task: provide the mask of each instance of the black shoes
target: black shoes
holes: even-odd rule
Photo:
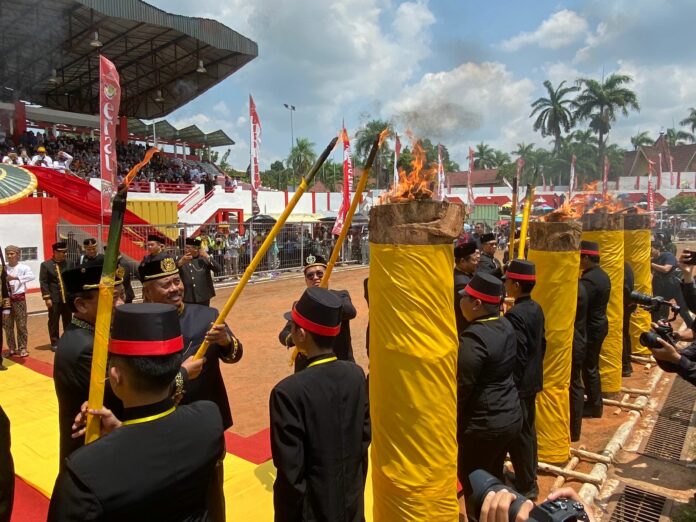
[[[1,364],[0,365],[0,371],[6,371],[8,368]]]
[[[602,408],[601,406],[597,408],[598,407],[591,407],[586,405],[583,409],[583,418],[601,418],[603,413]]]

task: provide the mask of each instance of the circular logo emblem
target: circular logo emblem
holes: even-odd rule
[[[112,84],[106,84],[104,88],[104,93],[107,98],[107,99],[111,100],[116,94],[116,87]]]
[[[306,264],[308,265],[312,264],[316,262],[316,258],[314,255],[310,254],[306,259]]]

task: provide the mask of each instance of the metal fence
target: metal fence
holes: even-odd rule
[[[242,274],[274,225],[268,223],[185,224],[151,225],[124,225],[120,251],[131,271],[135,288],[137,279],[137,266],[148,252],[145,245],[149,234],[157,234],[165,240],[164,251],[175,257],[184,255],[185,237],[200,237],[203,247],[220,268],[214,275],[215,282],[232,282]],[[328,260],[338,237],[331,234],[332,223],[312,223],[285,223],[259,265],[255,273],[259,275],[274,276],[283,272],[300,271],[308,255],[321,256]],[[72,264],[79,264],[84,253],[82,245],[86,238],[96,238],[99,252],[105,250],[109,229],[108,225],[91,225],[57,224],[56,236],[68,242],[67,260]],[[370,260],[367,226],[356,226],[351,228],[342,248],[337,265],[368,265]]]

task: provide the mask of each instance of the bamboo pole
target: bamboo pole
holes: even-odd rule
[[[645,406],[626,402],[609,399],[603,399],[603,404],[610,406],[615,406],[626,409],[634,410],[639,412],[643,410]]]
[[[599,485],[603,482],[603,478],[590,475],[590,474],[569,470],[553,465],[542,462],[538,462],[538,469],[542,471],[562,476],[579,480],[583,482],[592,484]]]
[[[269,233],[259,249],[255,254],[251,262],[246,269],[242,277],[219,314],[214,324],[219,325],[224,324],[226,317],[232,309],[239,296],[268,250],[294,208],[306,190],[316,174],[332,151],[336,144],[338,137],[334,137],[324,150],[306,176],[302,179],[298,189]],[[199,359],[205,356],[209,343],[204,340],[194,356],[194,359]]]
[[[534,187],[528,183],[527,187],[525,203],[520,231],[520,241],[517,253],[517,257],[524,259],[526,258],[525,249],[529,222],[534,194]]]
[[[329,280],[332,272],[341,250],[344,241],[352,222],[353,217],[366,186],[373,163],[380,145],[380,137],[378,136],[374,141],[363,171],[359,180],[357,188],[348,210],[339,236],[335,244],[320,284],[321,288],[328,288]]]
[[[511,217],[509,237],[508,258],[510,262],[515,258],[515,241],[516,221],[515,223],[518,201],[518,184],[516,176],[513,180],[512,196]]]
[[[597,462],[601,462],[607,464],[611,464],[612,461],[610,457],[600,454],[588,451],[581,448],[574,448],[572,446],[570,450],[573,455]]]
[[[573,456],[571,459],[563,468],[564,471],[573,471],[580,461],[579,456]],[[558,475],[552,484],[551,491],[554,491],[562,487],[566,480],[566,476],[562,475]]]

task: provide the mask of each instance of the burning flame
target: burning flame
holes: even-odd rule
[[[385,128],[380,134],[379,136],[378,147],[381,147],[385,139],[388,137],[389,133],[389,129],[387,128]]]
[[[430,186],[437,173],[437,165],[426,166],[426,153],[422,146],[420,141],[412,140],[412,149],[413,159],[411,163],[411,172],[407,173],[404,169],[399,168],[399,180],[397,186],[391,188],[391,190],[382,194],[379,199],[379,203],[393,203],[416,200],[429,199],[432,197],[432,190],[430,190]]]
[[[539,218],[540,221],[547,222],[563,222],[578,219],[583,214],[584,206],[584,202],[573,202],[565,201],[559,208]]]

